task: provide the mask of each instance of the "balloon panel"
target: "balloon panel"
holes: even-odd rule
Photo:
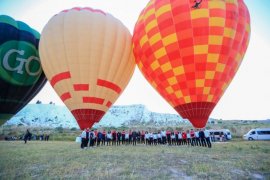
[[[198,8],[194,1],[188,0],[175,1],[163,0],[152,0],[142,12],[135,26],[133,39],[134,47],[134,53],[137,65],[151,85],[171,104],[182,117],[188,119],[197,127],[204,127],[210,114],[217,103],[230,83],[240,65],[247,47],[250,33],[250,24],[249,13],[247,8],[242,0],[222,1],[198,1]]]

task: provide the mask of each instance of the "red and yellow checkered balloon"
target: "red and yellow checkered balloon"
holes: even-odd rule
[[[241,63],[248,45],[250,32],[250,18],[248,10],[243,0],[164,0],[151,0],[141,13],[134,30],[133,43],[134,48],[133,50],[136,60],[137,65],[151,85],[167,100],[182,117],[190,120],[194,127],[200,128],[205,127],[207,121],[212,111],[230,83],[238,69]]]

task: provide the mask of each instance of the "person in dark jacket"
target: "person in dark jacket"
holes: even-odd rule
[[[120,145],[121,139],[122,134],[121,133],[119,130],[117,133],[117,146]]]
[[[125,144],[125,130],[123,130],[121,134],[122,136],[122,145]]]
[[[202,129],[200,129],[199,134],[200,142],[201,140],[201,145],[204,147],[206,147],[206,144],[204,130]]]
[[[25,145],[27,142],[27,140],[31,140],[31,138],[32,134],[30,132],[28,128],[26,131],[26,133],[24,137]]]
[[[99,146],[101,141],[102,141],[102,132],[99,130],[97,134],[97,146]]]
[[[135,145],[136,147],[136,142],[137,138],[136,140],[137,136],[137,133],[134,129],[132,132],[132,137],[133,147]]]

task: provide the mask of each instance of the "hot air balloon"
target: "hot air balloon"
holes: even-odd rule
[[[0,125],[4,124],[8,120],[20,110],[40,91],[47,81],[45,76],[42,70],[38,51],[39,37],[40,37],[39,33],[24,23],[19,21],[16,21],[12,18],[8,16],[4,15],[0,15]]]
[[[76,7],[76,8],[65,10],[52,17],[43,29],[40,42],[40,54],[42,61],[42,66],[46,75],[52,86],[74,116],[81,129],[87,128],[91,127],[94,123],[98,122],[123,91],[130,79],[135,69],[135,62],[132,51],[132,37],[127,28],[118,20],[111,15],[100,10],[89,8],[82,8]]]
[[[241,63],[248,45],[250,32],[250,18],[248,10],[243,0],[229,0],[231,1],[217,0],[213,1],[207,0],[151,0],[140,15],[134,29],[133,43],[134,47],[133,51],[137,65],[145,77],[149,82],[169,103],[182,117],[187,119],[197,128],[204,128],[211,113],[232,80],[238,69]]]

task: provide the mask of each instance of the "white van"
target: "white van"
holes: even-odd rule
[[[255,129],[251,129],[247,134],[243,135],[243,139],[248,140],[270,140],[270,128],[257,128]]]
[[[212,142],[217,141],[223,141],[230,140],[232,139],[232,135],[229,129],[218,129],[220,130],[212,129],[207,130],[209,131],[209,134]]]

